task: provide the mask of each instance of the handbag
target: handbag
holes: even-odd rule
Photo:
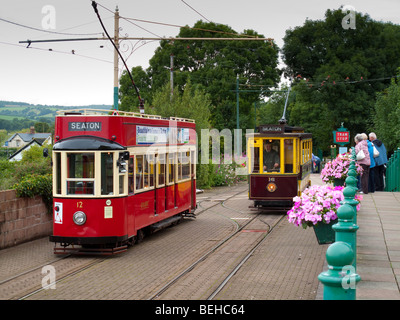
[[[373,144],[372,143],[373,147],[373,156],[374,158],[378,157],[380,153],[379,152]]]
[[[361,160],[365,158],[365,154],[364,154],[363,150],[361,150],[357,153],[356,158],[356,160]]]

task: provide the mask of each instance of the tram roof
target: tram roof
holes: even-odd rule
[[[258,131],[253,134],[248,134],[245,136],[264,137],[294,137],[311,138],[313,134],[304,132],[304,128],[297,126],[289,126],[285,124],[266,124],[258,126]]]
[[[98,109],[82,108],[83,109],[78,109],[60,110],[56,112],[58,116],[113,116],[132,117],[146,119],[170,120],[175,121],[184,122],[195,123],[195,120],[191,119],[176,117],[164,117],[157,115],[145,114],[134,112],[115,110]]]

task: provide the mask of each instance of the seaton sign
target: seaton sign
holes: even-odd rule
[[[68,125],[68,130],[71,131],[101,131],[102,127],[102,126],[101,122],[69,122]]]

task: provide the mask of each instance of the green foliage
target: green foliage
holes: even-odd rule
[[[385,90],[377,94],[377,100],[375,106],[375,116],[373,120],[374,121],[375,131],[379,140],[384,141],[387,152],[392,152],[400,146],[400,126],[399,128],[400,120],[400,85],[398,81],[392,80],[391,85]]]
[[[44,202],[50,212],[52,205],[52,174],[51,161],[50,157],[46,158],[43,157],[43,147],[33,146],[25,152],[21,161],[15,162],[11,162],[7,160],[0,160],[0,190],[15,189],[17,190],[17,196],[22,197],[33,197],[38,195],[42,196]],[[51,155],[51,146],[49,150]]]
[[[150,62],[150,66],[146,71],[136,68],[132,69],[133,78],[143,83],[137,87],[146,95],[149,106],[154,103],[153,95],[170,83],[170,67],[171,57],[173,55],[174,89],[183,92],[189,80],[195,88],[201,89],[209,95],[210,105],[211,125],[220,130],[226,128],[231,129],[236,128],[236,77],[239,76],[240,84],[249,83],[275,86],[279,80],[278,67],[278,49],[275,44],[264,41],[218,41],[184,40],[176,41],[162,40]],[[238,37],[242,36],[251,37],[265,37],[252,30],[246,30],[241,34],[225,25],[198,21],[193,28],[182,27],[177,37]],[[240,128],[254,128],[254,102],[267,95],[266,91],[252,92],[247,92],[243,90],[240,94]],[[132,87],[128,75],[124,74],[120,79],[121,89],[121,110],[130,110],[127,104],[137,106],[136,94],[131,89],[127,90],[128,86]]]
[[[210,127],[209,123],[211,103],[209,95],[203,90],[193,87],[190,81],[185,86],[183,93],[176,89],[171,98],[171,93],[169,89],[169,85],[167,83],[164,87],[157,91],[153,98],[153,105],[151,106],[146,105],[145,109],[146,113],[160,115],[166,117],[180,117],[195,120],[197,137],[198,137],[200,145],[201,129],[207,129]]]
[[[214,186],[230,186],[243,180],[243,176],[236,175],[236,168],[240,168],[238,164],[234,162],[230,164],[224,164],[221,160],[221,164],[211,164],[209,165],[211,185]]]
[[[14,174],[16,164],[15,162],[11,162],[5,159],[1,160],[0,161],[0,191],[2,190],[6,190],[11,189],[13,185],[17,182],[17,180]]]
[[[366,14],[356,13],[356,29],[343,29],[342,20],[345,15],[340,8],[336,10],[326,10],[325,20],[306,20],[303,26],[287,30],[282,51],[286,65],[285,74],[294,79],[302,79],[293,83],[295,97],[295,101],[291,101],[289,123],[295,125],[302,125],[313,133],[314,145],[319,148],[326,150],[333,141],[332,131],[339,127],[342,121],[350,131],[352,137],[359,132],[379,131],[374,121],[376,93],[381,91],[390,84],[388,78],[396,73],[396,69],[400,64],[400,56],[396,53],[400,48],[400,26],[373,20]]]
[[[38,195],[41,195],[44,202],[49,212],[51,212],[52,205],[53,201],[52,192],[52,175],[50,174],[43,175],[33,174],[28,174],[21,179],[18,183],[13,186],[13,189],[15,189],[18,197],[27,197],[32,198]]]

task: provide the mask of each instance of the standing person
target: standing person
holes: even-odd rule
[[[363,169],[363,171],[361,175],[361,193],[368,194],[368,186],[369,174],[370,160],[370,156],[368,150],[368,146],[367,141],[363,139],[363,135],[358,133],[355,137],[355,141],[356,145],[355,148],[356,156],[361,150],[363,151],[365,156],[363,159],[357,160],[359,164]]]
[[[375,182],[375,191],[384,191],[384,183],[385,165],[387,162],[387,152],[385,147],[382,141],[378,140],[376,135],[373,131],[369,135],[369,139],[374,145],[379,152],[379,156],[375,158],[374,176]]]
[[[369,171],[368,188],[368,192],[370,193],[374,193],[375,191],[374,171],[373,169],[375,166],[375,161],[373,152],[373,148],[374,146],[371,141],[368,140],[368,136],[364,133],[362,135],[363,139],[367,141],[368,146],[368,150],[370,157],[370,167]]]

